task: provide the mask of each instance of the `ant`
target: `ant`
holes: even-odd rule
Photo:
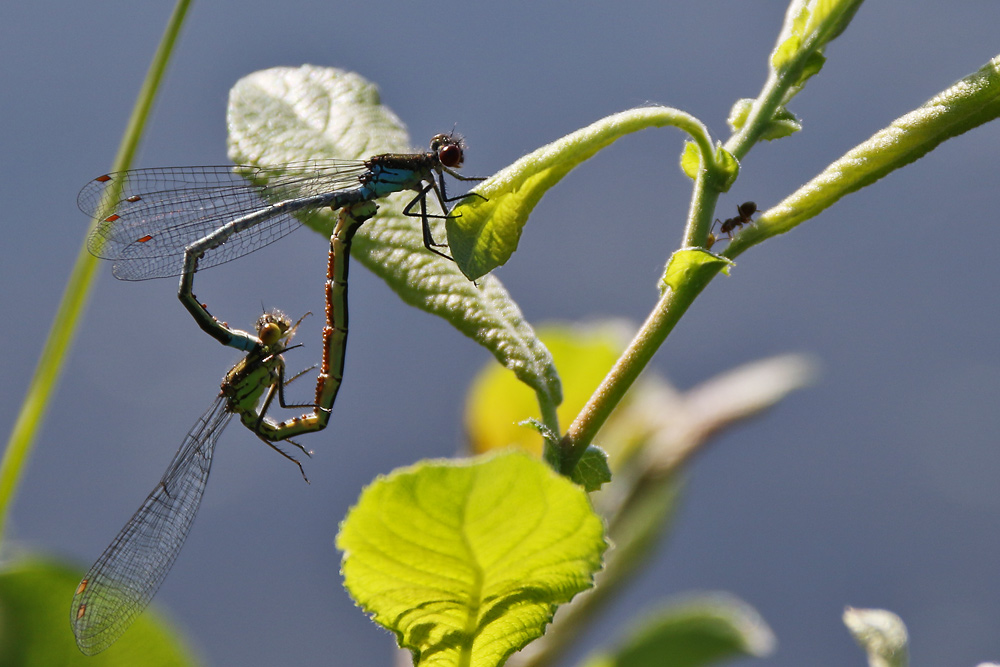
[[[714,234],[714,230],[715,224],[721,223],[720,234],[725,234],[731,241],[733,231],[745,225],[754,222],[750,217],[758,211],[755,202],[747,201],[737,207],[738,215],[723,221],[716,219],[713,225],[713,231],[710,232],[706,241],[706,249],[710,249],[718,239]]]

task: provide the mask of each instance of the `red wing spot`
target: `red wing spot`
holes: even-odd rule
[[[80,595],[85,591],[89,584],[89,579],[83,579],[80,583],[76,591],[76,595]]]
[[[94,179],[97,182],[104,183],[109,181],[112,179],[111,175],[106,174],[101,176]]]
[[[85,614],[87,606],[86,604],[82,604],[79,608],[76,616],[77,620],[80,620]]]
[[[134,195],[129,197],[124,201],[133,202],[131,203],[137,202],[141,200],[141,197],[138,195]]]
[[[136,242],[141,243],[145,243],[149,241],[153,238],[151,235],[146,235],[136,239]]]
[[[116,214],[112,214],[112,215],[108,217],[103,221],[108,222],[112,222],[117,221],[120,217],[120,216]]]

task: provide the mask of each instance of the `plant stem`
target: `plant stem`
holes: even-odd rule
[[[709,180],[706,170],[702,170],[695,182],[693,195],[684,234],[684,247],[704,247],[711,225],[718,198],[720,193],[716,190],[708,186]]]

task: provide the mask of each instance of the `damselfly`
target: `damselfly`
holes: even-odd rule
[[[85,654],[92,655],[104,650],[119,638],[148,604],[168,573],[187,536],[203,496],[217,440],[233,415],[239,415],[241,421],[271,447],[303,469],[297,460],[277,447],[275,441],[286,440],[308,454],[301,446],[287,439],[296,432],[296,421],[276,422],[265,416],[275,396],[282,407],[306,407],[286,404],[284,400],[284,362],[282,356],[298,325],[292,326],[290,320],[277,310],[258,319],[254,347],[224,378],[218,398],[188,433],[161,480],[79,584],[72,602],[71,621],[78,645]]]
[[[404,207],[403,214],[421,219],[424,245],[428,250],[445,257],[432,237],[429,219],[447,217],[448,203],[465,197],[447,197],[444,174],[463,181],[482,180],[460,175],[456,170],[464,162],[464,144],[458,136],[439,134],[432,139],[429,152],[410,154],[380,154],[363,161],[321,160],[267,167],[253,166],[190,167],[141,169],[106,174],[91,181],[78,195],[79,208],[99,221],[88,240],[88,249],[96,256],[114,261],[114,276],[127,281],[182,275],[178,296],[202,329],[224,344],[246,351],[244,336],[232,336],[230,330],[215,319],[193,294],[193,278],[195,271],[232,260],[278,240],[301,224],[294,214],[329,207],[334,209],[370,201],[410,189],[418,194]],[[433,190],[445,215],[428,214],[427,195]]]
[[[315,403],[308,406],[287,404],[284,399],[284,362],[281,356],[298,327],[276,310],[259,318],[255,336],[234,330],[250,347],[250,353],[225,376],[218,399],[191,430],[158,485],[82,580],[73,599],[71,620],[79,648],[89,656],[104,650],[119,638],[152,599],[180,551],[201,501],[218,437],[234,414],[239,414],[242,422],[275,450],[295,463],[305,479],[301,464],[272,443],[285,440],[309,454],[290,437],[323,429],[327,424],[342,380],[348,332],[348,274],[351,242],[357,229],[375,213],[375,204],[367,203],[342,209],[331,238],[326,285],[326,325],[323,333],[324,351],[316,386]],[[312,407],[312,412],[278,422],[265,417],[275,397],[283,408]]]

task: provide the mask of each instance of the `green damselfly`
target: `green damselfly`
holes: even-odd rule
[[[306,454],[310,454],[290,437],[326,428],[342,378],[348,331],[347,283],[351,242],[357,229],[376,212],[373,203],[342,209],[331,238],[326,285],[326,325],[323,332],[324,350],[312,405],[295,405],[284,402],[284,362],[282,356],[298,326],[276,310],[259,318],[255,335],[234,330],[250,348],[248,355],[226,374],[216,401],[189,432],[160,482],[81,581],[72,601],[71,622],[80,650],[89,655],[100,653],[116,641],[147,606],[165,578],[184,543],[203,496],[217,440],[234,414],[258,437],[297,466],[305,479],[301,463],[273,443],[286,440]],[[282,408],[311,407],[311,412],[278,422],[265,416],[276,397]]]

